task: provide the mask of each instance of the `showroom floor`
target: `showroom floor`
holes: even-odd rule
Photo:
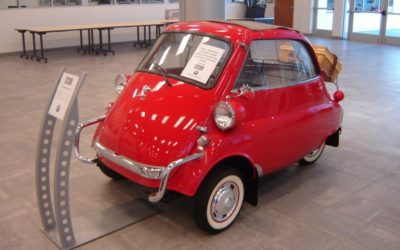
[[[326,45],[338,55],[343,65],[340,84],[347,96],[343,104],[345,111],[344,126],[340,148],[327,148],[320,160],[313,166],[302,168],[295,165],[263,179],[259,194],[259,204],[256,208],[246,203],[236,222],[229,230],[217,235],[208,235],[197,228],[192,217],[190,199],[184,198],[157,205],[161,211],[156,215],[79,248],[84,249],[208,249],[302,249],[306,250],[335,249],[400,249],[400,47],[325,39],[311,39],[318,44]],[[102,114],[106,104],[115,98],[113,81],[117,73],[132,72],[146,51],[121,45],[115,47],[117,55],[105,57],[75,54],[73,49],[48,52],[49,64],[20,59],[17,55],[0,55],[0,160],[0,249],[57,249],[45,236],[41,231],[35,192],[34,165],[36,143],[43,110],[61,68],[65,66],[68,72],[79,74],[88,72],[86,82],[81,91],[80,100],[81,121]],[[112,181],[101,174],[96,167],[80,164],[74,161],[71,168],[70,193],[72,215],[76,216],[111,207],[145,196],[143,191],[131,183]]]

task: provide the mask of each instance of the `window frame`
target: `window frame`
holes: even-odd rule
[[[239,73],[232,89],[232,92],[237,92],[243,85],[236,86],[238,81],[250,52],[251,52],[250,47],[254,41],[282,41],[282,40],[299,42],[307,52],[313,64],[315,71],[315,76],[307,79],[286,83],[277,84],[269,85],[261,85],[258,87],[250,87],[255,91],[274,89],[282,88],[286,87],[299,85],[302,84],[306,84],[314,81],[321,77],[321,73],[319,64],[313,51],[311,46],[304,41],[300,39],[282,38],[276,39],[255,39],[251,41],[249,48],[246,53],[245,59],[242,64]]]
[[[173,33],[186,34],[196,35],[203,36],[207,36],[213,39],[216,39],[227,43],[228,47],[226,58],[223,63],[220,70],[219,70],[218,74],[216,74],[214,83],[212,84],[206,83],[208,84],[203,84],[195,80],[178,75],[173,75],[167,74],[167,76],[190,84],[198,87],[205,90],[210,90],[214,88],[218,85],[221,74],[224,72],[227,65],[231,58],[233,49],[233,44],[229,39],[222,37],[216,36],[212,34],[201,32],[177,31],[170,31],[168,32],[164,32],[162,35]],[[152,52],[154,47],[159,46],[160,37],[151,49],[147,51],[145,55],[140,62],[134,72],[144,72],[152,74],[155,74],[163,76],[163,74],[159,72],[150,70],[143,69],[145,62]]]

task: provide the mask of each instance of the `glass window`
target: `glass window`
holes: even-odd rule
[[[1,9],[12,8],[18,8],[18,4],[16,0],[8,0],[4,1],[5,0],[1,1],[0,2]]]
[[[184,33],[165,33],[160,38],[138,68],[139,71],[149,71],[182,80],[182,81],[192,83],[203,88],[212,88],[214,85],[227,59],[230,49],[230,45],[224,41],[206,36]]]
[[[251,87],[255,88],[260,87],[272,87],[290,84],[310,79],[316,76],[316,72],[314,64],[308,52],[301,42],[289,40],[258,40],[252,42],[248,55],[237,82],[234,88],[240,88],[242,85],[247,84]]]
[[[117,3],[120,4],[139,4],[140,2],[140,0],[117,0]]]
[[[44,6],[50,6],[52,5],[51,0],[42,0],[36,1],[38,0],[34,1],[31,1],[27,0],[25,1],[21,1],[24,3],[29,1],[30,2],[39,2],[39,7]]]
[[[355,11],[358,12],[375,12],[380,11],[381,0],[356,0],[355,3]]]
[[[51,6],[51,0],[18,0],[20,1],[14,0],[0,0],[0,9],[6,9],[19,8],[17,7],[24,8],[29,8],[42,7]]]
[[[89,5],[109,5],[113,3],[112,0],[89,0]]]
[[[54,7],[55,6],[66,6],[66,5],[68,6],[81,5],[81,0],[53,0]]]
[[[163,0],[142,0],[142,3],[163,3]]]

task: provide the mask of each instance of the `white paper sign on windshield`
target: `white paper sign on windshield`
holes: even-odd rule
[[[206,84],[209,78],[215,69],[216,66],[220,60],[225,50],[223,49],[205,44],[200,44],[187,64],[181,74],[181,76],[195,80],[200,82]]]
[[[78,76],[74,75],[64,72],[59,83],[48,112],[48,114],[49,114],[56,118],[60,120],[63,120],[66,112],[71,101],[72,96],[75,89],[79,80]]]

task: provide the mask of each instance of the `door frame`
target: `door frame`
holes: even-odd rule
[[[356,0],[349,0],[350,2],[350,9],[348,34],[349,39],[352,40],[366,42],[381,43],[382,41],[382,32],[385,30],[381,27],[385,25],[385,19],[384,21],[385,16],[381,14],[380,19],[380,24],[379,35],[368,34],[362,33],[357,33],[353,32],[353,26],[355,19],[355,14],[359,12],[355,12],[356,4]],[[385,8],[386,5],[387,7],[387,0],[382,0],[383,3],[381,3],[381,8]]]
[[[353,33],[353,25],[355,18],[355,6],[356,0],[350,0],[349,20],[348,35],[349,40],[353,40],[357,41],[368,42],[379,43],[395,45],[400,45],[400,37],[394,37],[386,36],[386,27],[389,13],[388,15],[389,0],[381,0],[381,8],[382,10],[380,20],[380,27],[378,35],[367,34],[361,33]],[[399,13],[395,15],[400,15],[400,13]]]
[[[318,5],[318,0],[315,0],[314,2],[313,11],[314,9],[313,20],[313,35],[315,35],[323,37],[332,37],[333,25],[333,23],[331,29],[332,30],[325,30],[317,29],[318,21],[318,10],[323,9],[327,10],[331,10],[333,11],[333,15],[335,14],[334,11],[334,6],[332,9],[324,8],[319,8]],[[335,20],[332,20],[332,24],[334,21]]]

